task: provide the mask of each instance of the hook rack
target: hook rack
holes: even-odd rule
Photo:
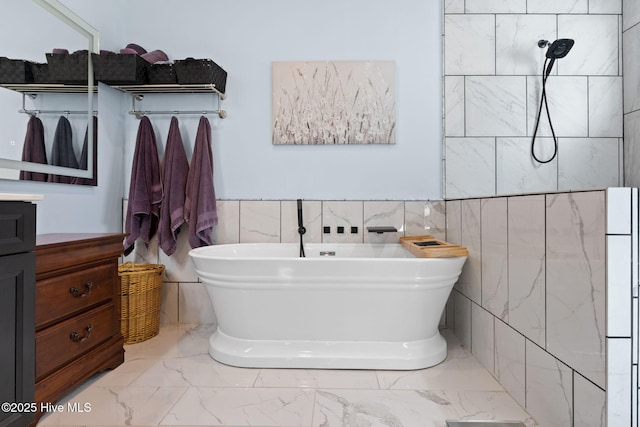
[[[222,110],[196,110],[188,111],[184,110],[166,111],[149,111],[137,110],[129,111],[129,114],[135,115],[137,119],[141,119],[145,115],[157,114],[176,115],[184,114],[193,115],[201,115],[216,114],[222,119],[227,117],[226,111]]]
[[[86,115],[88,111],[76,110],[29,110],[21,109],[17,112],[30,115],[35,116],[43,114],[50,114],[71,115],[79,115],[81,114]],[[98,112],[94,110],[92,115],[97,115]]]
[[[26,96],[29,96],[30,99],[35,99],[37,96],[37,94],[31,93],[30,94],[22,93],[22,108],[17,112],[33,116],[36,116],[42,114],[53,114],[74,115],[87,114],[87,110],[44,110],[38,109],[34,110],[30,110],[26,108]],[[97,115],[98,113],[95,109],[92,115]]]

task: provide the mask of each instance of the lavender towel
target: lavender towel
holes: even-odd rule
[[[78,169],[79,165],[74,150],[71,124],[65,116],[60,116],[54,137],[50,162],[51,165],[60,166]],[[50,174],[48,178],[48,182],[67,183],[72,183],[72,177],[61,175],[56,175]]]
[[[187,183],[185,205],[185,218],[189,226],[189,240],[191,248],[195,248],[212,244],[212,231],[218,220],[213,179],[213,158],[211,146],[211,128],[208,119],[202,115],[199,122]]]
[[[160,207],[163,195],[156,140],[152,126],[147,116],[141,119],[138,131],[132,166],[127,213],[125,217],[125,232],[128,234],[124,242],[124,252],[127,256],[134,248],[135,241],[140,237],[147,246],[157,230]]]
[[[97,149],[98,127],[98,120],[96,116],[93,116],[93,162],[93,178],[86,178],[72,177],[72,184],[97,186]],[[87,170],[88,166],[88,126],[85,132],[85,136],[81,156],[79,162],[79,169]]]
[[[22,154],[22,161],[33,162],[35,163],[48,164],[47,160],[44,137],[44,130],[42,122],[38,117],[31,116],[28,122]],[[20,180],[27,180],[47,182],[47,174],[25,171],[20,171]]]
[[[176,250],[177,235],[180,227],[185,222],[184,215],[185,192],[189,166],[178,124],[178,119],[174,115],[171,119],[166,146],[162,173],[164,196],[160,209],[160,214],[158,236],[160,248],[170,257]]]
[[[147,53],[146,49],[139,45],[134,43],[128,43],[125,48],[134,50],[137,54],[141,55]]]
[[[150,52],[139,55],[148,62],[152,64],[158,62],[167,61],[168,57],[164,51],[160,50],[155,50]]]

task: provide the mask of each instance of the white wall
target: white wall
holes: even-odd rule
[[[126,41],[140,44],[148,50],[163,49],[172,60],[188,57],[213,59],[228,72],[227,99],[221,105],[229,114],[227,119],[212,118],[215,179],[217,196],[224,199],[383,199],[406,200],[441,198],[441,123],[442,119],[440,1],[401,0],[392,4],[362,0],[345,2],[336,0],[319,2],[242,0],[233,2],[192,0],[168,7],[159,7],[157,1],[138,0],[126,4]],[[298,60],[392,60],[396,61],[397,115],[397,143],[390,146],[273,146],[271,142],[271,61]],[[144,109],[162,109],[184,101],[184,96],[147,95]],[[180,116],[181,130],[190,155],[199,117]],[[125,165],[130,165],[138,123],[132,116],[128,116],[125,135],[126,147]],[[151,116],[162,152],[169,123],[169,116]],[[215,104],[215,100],[199,95],[197,102]]]
[[[382,3],[375,4],[365,1],[309,3],[283,0],[266,3],[256,0],[233,2],[194,0],[169,7],[159,7],[157,1],[139,0],[135,2],[62,0],[67,6],[100,31],[101,48],[116,51],[131,41],[150,49],[162,49],[173,59],[192,57],[214,59],[229,72],[227,98],[221,106],[230,113],[225,121],[212,116],[216,190],[219,199],[307,199],[414,200],[442,198],[441,135],[441,57],[440,2],[399,1],[391,8]],[[276,147],[271,144],[271,62],[282,60],[372,60],[392,60],[396,61],[397,115],[396,145],[372,146]],[[117,231],[121,229],[120,198],[127,195],[131,161],[139,121],[127,114],[131,101],[129,96],[102,86],[99,97],[99,185],[95,189],[58,184],[41,184],[0,180],[0,191],[44,194],[45,200],[38,203],[38,233]],[[145,99],[144,109],[167,105],[177,108],[217,108],[215,100],[210,95],[177,96],[151,95]],[[45,28],[44,46],[37,46],[38,53],[64,46],[65,41],[48,37],[61,32],[34,15],[29,15],[29,28]],[[23,142],[27,116],[2,126],[0,138]],[[181,128],[190,156],[198,117],[180,116]],[[154,116],[152,120],[156,129],[162,157],[169,117]],[[8,20],[9,34],[23,34],[25,19]],[[35,6],[29,2],[2,5],[7,9]],[[12,111],[20,108],[20,97],[9,107]]]

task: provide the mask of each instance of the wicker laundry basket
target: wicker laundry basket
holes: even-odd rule
[[[162,284],[165,270],[165,266],[161,264],[139,264],[130,262],[119,265],[119,275],[121,282],[121,315],[120,328],[126,344],[138,343],[157,335],[159,331],[162,288]]]

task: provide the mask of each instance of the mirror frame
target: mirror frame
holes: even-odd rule
[[[5,159],[0,158],[0,168],[14,169],[33,172],[53,174],[83,178],[93,178],[94,165],[93,162],[93,113],[94,109],[93,104],[95,83],[91,55],[89,53],[88,58],[87,108],[87,170],[13,160]],[[89,42],[89,47],[88,49],[90,53],[99,53],[99,32],[58,0],[32,0],[65,23],[87,38]]]

